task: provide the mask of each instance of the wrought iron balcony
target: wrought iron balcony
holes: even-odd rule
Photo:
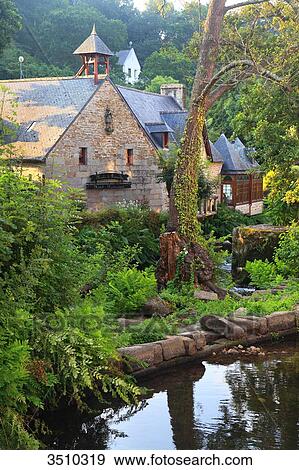
[[[90,181],[86,185],[86,189],[97,189],[99,190],[106,189],[131,188],[131,181],[128,181],[129,175],[123,173],[111,172],[106,172],[104,173],[96,173],[90,176]]]

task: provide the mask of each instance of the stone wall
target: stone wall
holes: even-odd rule
[[[263,201],[257,201],[250,204],[242,204],[236,205],[235,209],[241,212],[246,215],[254,215],[261,214],[263,211]]]
[[[234,315],[225,318],[210,316],[211,330],[198,330],[182,333],[176,336],[172,336],[160,341],[132,346],[118,349],[121,357],[125,358],[125,370],[137,376],[153,374],[165,369],[184,363],[196,360],[204,360],[217,353],[229,350],[236,346],[242,347],[255,345],[267,342],[277,338],[296,334],[299,330],[299,310],[298,305],[293,311],[276,312],[264,317],[246,317]],[[213,322],[213,318],[216,326],[213,331]],[[223,328],[220,333],[220,322]],[[219,332],[217,333],[217,321]]]
[[[157,156],[155,148],[150,142],[144,131],[118,92],[107,79],[103,85],[99,88],[75,120],[55,146],[47,158],[46,171],[46,177],[59,179],[77,188],[84,188],[91,174],[98,172],[123,172],[129,175],[129,179],[132,183],[132,187],[128,189],[87,190],[87,202],[89,209],[95,210],[126,200],[148,202],[153,209],[160,210],[167,208],[168,200],[165,185],[157,182],[157,175],[159,171],[157,164]],[[104,115],[107,107],[112,111],[114,131],[110,134],[106,134],[105,127]],[[87,147],[87,165],[79,165],[79,147]],[[133,164],[128,166],[125,151],[129,148],[133,149]]]
[[[251,211],[250,215],[254,215],[261,214],[263,211],[263,201],[256,201],[258,202],[253,202],[251,207]]]

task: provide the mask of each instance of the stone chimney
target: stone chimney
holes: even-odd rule
[[[186,87],[182,84],[178,84],[174,83],[176,84],[167,84],[161,85],[160,91],[161,95],[171,96],[176,99],[176,100],[183,109],[186,109]]]

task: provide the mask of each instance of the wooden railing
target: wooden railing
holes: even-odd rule
[[[214,215],[217,213],[218,203],[218,198],[219,197],[215,196],[210,198],[204,199],[201,201],[200,208],[198,214],[198,218],[200,219]]]

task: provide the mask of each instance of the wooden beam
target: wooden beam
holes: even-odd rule
[[[94,60],[94,81],[95,85],[97,85],[99,81],[98,76],[98,57],[99,56],[95,55]]]

